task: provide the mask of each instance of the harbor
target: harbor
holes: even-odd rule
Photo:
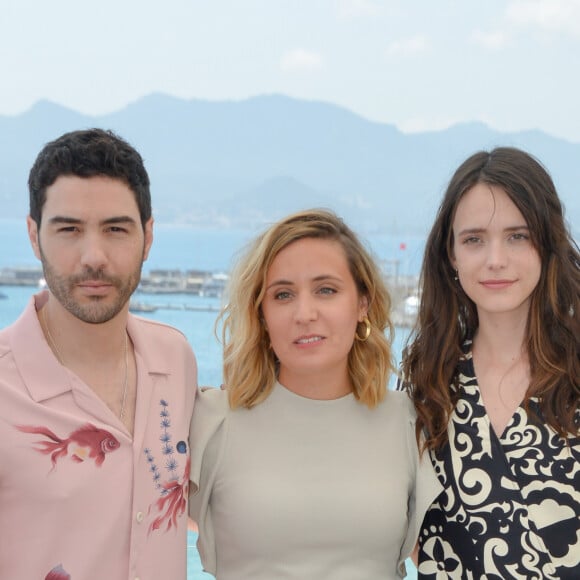
[[[152,313],[161,310],[178,310],[200,312],[219,312],[221,307],[210,304],[202,305],[186,303],[155,303],[143,302],[133,299],[130,301],[129,308],[130,311],[136,314],[143,314]]]
[[[228,273],[194,269],[183,270],[177,269],[153,269],[143,273],[140,283],[130,302],[130,311],[139,314],[146,314],[164,310],[176,311],[219,312],[221,307],[219,303],[224,293],[229,277]],[[418,280],[417,276],[402,275],[399,271],[399,264],[395,259],[381,264],[386,285],[391,293],[392,303],[391,319],[394,325],[406,329],[413,325],[416,317],[418,302],[417,290]],[[45,286],[42,267],[22,267],[0,267],[0,286],[21,286],[41,288]],[[191,296],[213,299],[218,299],[202,304],[188,300]],[[179,295],[183,297],[183,301],[178,300]]]

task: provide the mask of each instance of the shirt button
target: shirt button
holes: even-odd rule
[[[140,511],[136,513],[136,520],[138,523],[142,523],[144,519],[144,513]],[[135,580],[139,580],[137,577]]]

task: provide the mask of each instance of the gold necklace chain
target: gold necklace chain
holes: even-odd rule
[[[124,338],[124,348],[125,368],[123,384],[122,397],[122,401],[119,416],[122,421],[124,418],[125,408],[127,396],[128,388],[128,335],[125,329]]]
[[[60,364],[65,367],[64,360],[56,343],[51,333],[47,318],[46,310],[47,310],[46,306],[41,309],[41,315],[47,334],[51,348],[53,349]]]
[[[125,332],[124,343],[124,353],[125,365],[120,412],[118,417],[122,420],[124,419],[126,403],[128,391],[128,357],[128,339],[127,332]],[[64,358],[61,353],[55,340],[50,331],[50,327],[47,316],[47,310],[46,305],[40,311],[41,315],[50,345],[54,351],[59,362],[62,366],[66,366],[64,362]]]

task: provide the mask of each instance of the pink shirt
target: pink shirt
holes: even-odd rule
[[[20,580],[186,580],[186,558],[188,475],[190,463],[188,437],[195,392],[197,371],[194,355],[184,336],[177,329],[130,315],[127,328],[135,349],[138,380],[134,437],[87,385],[58,362],[45,340],[35,312],[35,302],[40,307],[46,300],[46,292],[33,297],[22,315],[14,324],[0,332],[0,578]]]

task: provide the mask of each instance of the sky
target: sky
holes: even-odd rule
[[[580,144],[580,0],[129,0],[101,0],[92,3],[75,0],[2,0],[0,19],[0,115],[11,116],[26,112],[37,100],[46,99],[85,114],[98,115],[116,111],[150,93],[163,93],[185,99],[239,100],[258,95],[277,94],[338,104],[368,119],[391,124],[406,132],[439,130],[460,122],[480,121],[502,132],[536,129]]]

